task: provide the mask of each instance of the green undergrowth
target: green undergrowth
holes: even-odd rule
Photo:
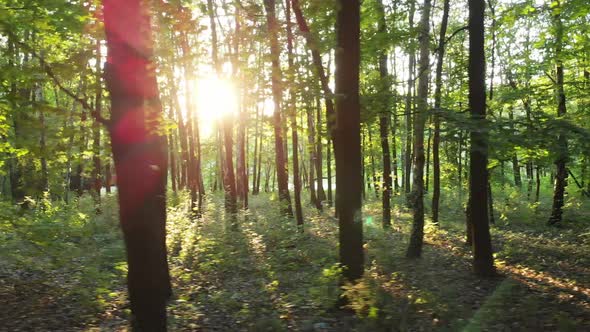
[[[550,198],[545,192],[538,203],[510,188],[494,190],[496,223],[491,227],[498,278],[480,280],[471,273],[471,249],[464,245],[464,196],[457,192],[443,191],[439,226],[430,223],[430,211],[426,210],[425,244],[421,260],[407,260],[405,255],[411,224],[411,214],[402,195],[393,197],[392,229],[382,230],[380,200],[368,191],[363,212],[366,273],[355,285],[342,282],[342,268],[338,264],[337,222],[328,206],[320,213],[304,201],[305,223],[302,233],[291,220],[280,215],[276,194],[250,196],[250,208],[233,217],[225,215],[222,195],[208,195],[202,219],[193,220],[189,214],[187,193],[169,194],[167,238],[174,293],[168,307],[170,331],[471,331],[542,330],[577,331],[590,329],[590,262],[587,253],[590,248],[589,202],[576,195],[568,196],[563,223],[557,227],[546,226]],[[100,331],[123,330],[128,327],[129,312],[124,290],[125,256],[118,224],[115,197],[104,197],[100,215],[96,215],[91,197],[84,197],[68,205],[47,200],[32,202],[32,208],[24,212],[4,202],[0,214],[0,293],[13,309],[3,312],[0,324],[22,330],[77,330]],[[342,295],[350,301],[342,308],[338,308]]]

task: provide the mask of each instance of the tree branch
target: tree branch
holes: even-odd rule
[[[544,71],[544,73],[553,83],[553,84],[557,85],[557,84],[556,80],[552,77],[551,76],[548,72]]]
[[[445,45],[457,34],[460,32],[465,30],[469,28],[468,24],[454,31],[450,36],[445,39],[444,44]],[[435,50],[435,52],[437,52],[440,46],[438,46]]]
[[[5,27],[5,31],[11,40],[24,49],[32,56],[38,60],[42,68],[60,90],[75,101],[77,102],[94,117],[96,121],[103,124],[110,129],[111,121],[105,118],[94,108],[88,103],[86,99],[81,98],[75,93],[66,88],[60,81],[44,58],[31,47],[27,44],[18,40],[17,36],[10,30],[4,22],[0,22]]]

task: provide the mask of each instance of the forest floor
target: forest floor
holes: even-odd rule
[[[337,223],[329,209],[319,213],[307,206],[305,233],[298,233],[293,223],[280,217],[276,203],[268,204],[272,196],[251,197],[250,211],[239,215],[236,222],[224,219],[221,198],[210,198],[204,219],[193,222],[187,216],[183,197],[170,200],[168,241],[175,294],[168,307],[169,331],[579,331],[590,331],[590,218],[588,206],[578,202],[569,204],[562,227],[545,227],[546,207],[524,203],[511,205],[509,197],[498,201],[497,222],[492,231],[498,278],[481,280],[471,274],[471,249],[464,245],[462,208],[444,204],[440,228],[427,223],[423,258],[410,261],[404,257],[412,217],[400,198],[396,198],[392,230],[384,232],[380,225],[380,202],[368,201],[363,212],[367,270],[362,282],[354,287],[338,287],[340,272],[337,263]],[[129,308],[126,303],[124,250],[118,230],[114,198],[105,199],[102,215],[94,216],[90,199],[82,198],[75,208],[56,205],[22,214],[10,209],[0,214],[0,331],[128,331]],[[336,310],[336,300],[344,291],[351,300],[348,310]]]

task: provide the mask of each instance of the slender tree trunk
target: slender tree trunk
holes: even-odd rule
[[[166,331],[166,299],[172,296],[165,241],[166,202],[167,149],[165,137],[161,137],[162,112],[152,55],[151,29],[149,11],[141,0],[128,0],[124,2],[113,0],[104,0],[104,23],[109,54],[107,64],[105,80],[111,98],[111,119],[110,132],[117,177],[120,218],[127,250],[129,298],[137,329],[143,331]],[[129,140],[131,132],[135,139]]]
[[[370,125],[367,125],[367,129],[369,141],[370,142],[369,151],[371,166],[371,170],[372,182],[375,195],[376,198],[379,198],[380,187],[379,182],[377,178],[376,171],[376,165],[375,161],[374,152],[371,145],[372,139],[372,135]]]
[[[275,0],[264,0],[264,6],[266,11],[267,27],[269,32],[272,68],[272,88],[274,103],[274,124],[276,164],[279,192],[279,197],[281,204],[281,209],[282,213],[291,216],[293,215],[288,183],[287,157],[284,149],[281,113],[282,96],[280,60],[280,50],[278,40],[278,24],[276,16]]]
[[[332,178],[332,139],[328,138],[328,143],[326,148],[327,150],[327,158],[326,162],[327,174],[328,180],[327,178],[328,190],[328,205],[331,207],[333,204],[333,199]]]
[[[492,254],[491,240],[489,228],[488,199],[488,179],[487,162],[488,138],[485,129],[486,113],[485,82],[484,21],[485,0],[471,0],[469,4],[469,33],[470,37],[469,48],[469,105],[472,120],[478,124],[471,130],[469,193],[470,218],[472,227],[474,260],[473,265],[475,273],[481,276],[491,276],[495,274],[494,262]]]
[[[256,105],[255,125],[254,148],[254,154],[252,172],[253,179],[252,180],[252,194],[254,195],[258,194],[256,187],[258,176],[257,168],[259,167],[258,160],[258,151],[259,129],[259,109]]]
[[[333,129],[335,121],[335,117],[334,104],[332,100],[333,94],[329,86],[329,81],[324,69],[318,47],[317,42],[309,28],[309,27],[302,13],[299,2],[298,0],[290,0],[292,4],[295,15],[300,31],[306,40],[307,46],[311,50],[313,64],[319,79],[322,91],[323,91],[326,110],[327,128],[330,137],[333,141],[334,136]],[[320,122],[318,122],[318,132],[319,130]]]
[[[233,215],[237,214],[237,195],[235,175],[233,161],[233,123],[232,114],[229,114],[220,120],[221,131],[223,136],[223,149],[221,145],[218,147],[223,150],[223,154],[222,171],[223,184],[225,196],[225,208],[227,212]],[[211,29],[212,57],[213,62],[218,78],[220,78],[222,73],[222,68],[218,56],[218,49],[217,32],[215,20],[215,12],[213,0],[207,0],[207,6]]]
[[[315,164],[316,155],[315,142],[315,128],[313,114],[312,115],[313,109],[309,104],[306,111],[308,127],[308,137],[309,165],[309,175],[310,197],[311,202],[317,209],[321,211],[322,207],[321,203],[318,199],[316,191]]]
[[[398,172],[398,164],[397,145],[396,141],[397,135],[397,128],[398,126],[397,115],[394,114],[392,117],[393,119],[391,127],[392,137],[392,152],[391,152],[393,160],[392,166],[393,170],[393,192],[398,193],[400,189],[399,183],[398,181],[399,177]],[[395,113],[395,106],[394,111]]]
[[[440,117],[442,102],[442,73],[445,48],[446,30],[447,30],[449,11],[449,0],[444,0],[443,9],[443,13],[439,38],[439,42],[437,52],[437,62],[435,84],[435,90],[434,103],[435,113],[433,117],[434,126],[433,143],[432,149],[433,157],[433,186],[432,209],[432,222],[437,225],[439,221],[440,185]]]
[[[556,174],[554,186],[553,202],[551,214],[548,223],[552,225],[561,222],[563,210],[565,191],[567,184],[567,173],[566,162],[568,158],[568,143],[565,133],[560,133],[557,138],[558,144],[558,156],[555,162],[556,168]],[[562,56],[563,38],[563,25],[560,14],[563,7],[559,0],[557,0],[557,6],[552,14],[556,37],[555,47],[556,69],[556,80],[557,100],[558,104],[557,115],[559,117],[565,116],[567,111],[566,106],[566,97],[564,87],[564,69]]]
[[[180,37],[181,46],[183,58],[184,80],[185,106],[187,114],[186,119],[186,136],[188,143],[187,183],[190,194],[190,212],[192,216],[197,217],[199,216],[201,212],[198,206],[198,184],[196,162],[193,116],[196,116],[192,96],[190,85],[190,82],[192,78],[192,71],[193,67],[189,55],[189,51],[188,36],[186,32],[183,32]]]
[[[407,92],[405,108],[406,116],[405,114],[406,126],[406,143],[404,161],[404,185],[405,193],[409,194],[411,189],[410,178],[411,180],[412,157],[412,107],[413,103],[412,92],[414,85],[414,78],[415,56],[413,46],[410,42],[409,61],[408,68],[409,72],[407,84]],[[409,27],[410,31],[413,30],[414,20],[415,5],[414,1],[410,1],[409,22]]]
[[[535,198],[535,202],[539,202],[540,192],[540,187],[541,183],[540,178],[540,166],[537,165],[536,170],[536,185]]]
[[[390,87],[388,68],[388,59],[386,50],[379,51],[379,71],[381,81],[379,87],[383,98],[383,102],[379,117],[380,139],[382,155],[383,172],[382,218],[382,224],[385,229],[391,226],[391,197],[392,193],[391,160],[388,135],[390,123],[389,122],[390,117],[389,110],[390,105],[389,100]],[[376,1],[378,16],[378,28],[379,34],[383,37],[387,37],[387,29],[385,17],[385,12],[382,0]]]
[[[294,86],[294,79],[293,75],[295,71],[294,65],[293,44],[293,36],[291,24],[291,6],[289,1],[287,0],[285,8],[286,9],[287,27],[287,38],[288,60],[289,70],[290,76],[288,81],[292,83],[289,88],[289,93],[290,99],[288,104],[291,120],[293,167],[293,175],[296,221],[300,231],[303,231],[303,215],[301,201],[301,180],[299,172],[299,158],[297,118],[296,103],[296,92]]]
[[[429,125],[428,130],[428,137],[426,145],[427,145],[426,150],[426,158],[425,165],[426,169],[425,178],[425,192],[427,193],[429,190],[430,169],[430,161],[431,149],[432,143],[431,145],[432,139],[432,130]]]
[[[431,6],[431,0],[424,0],[419,34],[420,48],[420,56],[418,72],[419,72],[417,109],[414,118],[414,153],[415,159],[414,164],[413,193],[412,191],[413,222],[412,231],[406,256],[409,258],[416,258],[421,256],[424,232],[424,168],[425,164],[424,141],[424,133],[426,118],[426,113],[428,109],[428,90],[429,74],[430,70],[429,65],[429,54],[430,56],[429,43],[430,25],[429,25]]]
[[[323,160],[322,141],[322,122],[321,117],[322,111],[320,99],[318,97],[316,104],[317,104],[316,121],[316,132],[317,136],[316,145],[316,156],[315,163],[317,179],[317,187],[316,191],[319,204],[326,200],[326,194],[323,185],[323,173],[322,164]]]
[[[98,212],[100,209],[100,193],[102,186],[102,180],[101,173],[102,169],[100,152],[101,138],[101,124],[95,119],[93,123],[93,170],[92,174],[93,182],[93,191]],[[101,80],[102,76],[101,42],[98,38],[97,38],[96,47],[96,65],[95,108],[95,113],[100,115],[102,110],[102,84]]]
[[[176,147],[174,139],[174,135],[172,133],[168,135],[168,142],[167,142],[169,149],[169,157],[170,171],[170,175],[172,190],[175,194],[176,193],[178,189],[177,184],[177,177],[176,154]],[[109,185],[107,182],[107,186]]]

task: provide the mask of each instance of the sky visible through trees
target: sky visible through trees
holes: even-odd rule
[[[0,330],[283,331],[527,330],[578,331],[590,329],[590,86],[590,7],[585,0],[364,0],[89,0],[5,0],[0,3],[0,301],[6,309],[0,315]]]

